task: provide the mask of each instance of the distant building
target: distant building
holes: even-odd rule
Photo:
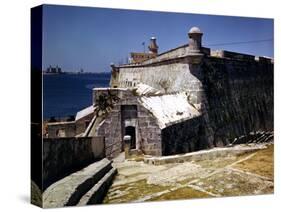
[[[149,46],[148,47],[149,51],[148,53],[144,52],[131,52],[130,55],[130,63],[140,63],[144,61],[149,59],[154,58],[157,56],[158,52],[158,47],[156,43],[156,39],[155,37],[151,37]]]
[[[46,73],[61,74],[62,73],[62,69],[58,66],[55,67],[49,66],[46,71]]]

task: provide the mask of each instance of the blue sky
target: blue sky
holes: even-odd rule
[[[159,47],[159,53],[163,52],[172,48],[188,43],[187,32],[193,26],[198,26],[203,32],[203,46],[209,47],[213,49],[221,49],[263,56],[273,57],[273,41],[256,42],[228,45],[221,45],[211,46],[214,44],[219,44],[273,39],[273,19],[249,18],[241,17],[221,16],[201,15],[195,14],[175,13],[129,10],[110,9],[86,7],[57,6],[53,5],[45,5],[43,12],[43,68],[45,69],[50,65],[59,65],[65,71],[78,71],[82,68],[88,72],[106,72],[110,71],[110,63],[113,62],[117,64],[125,61],[130,52],[143,52],[142,42],[148,45],[150,37],[155,36]]]

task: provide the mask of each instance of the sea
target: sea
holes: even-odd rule
[[[43,75],[43,117],[45,121],[51,118],[62,119],[66,117],[72,117],[76,115],[76,113],[82,109],[91,105],[93,101],[92,98],[92,92],[93,88],[102,87],[108,87],[110,79],[110,73],[92,73],[88,74],[49,74]]]

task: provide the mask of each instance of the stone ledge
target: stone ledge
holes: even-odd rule
[[[92,204],[98,204],[102,203],[102,201],[107,192],[107,191],[111,184],[115,175],[116,175],[117,171],[117,169],[116,168],[112,168],[99,182],[82,197],[77,205],[80,206]]]
[[[251,152],[262,149],[266,148],[266,146],[265,145],[262,145],[258,146],[250,147],[236,146],[234,147],[216,148],[208,150],[204,150],[200,151],[177,155],[168,156],[154,157],[150,157],[144,158],[144,163],[155,165],[161,165],[171,163],[181,163],[189,161],[193,161],[210,160],[218,157],[222,157],[233,156]]]
[[[66,206],[76,205],[84,194],[91,188],[112,168],[111,164],[112,162],[107,159],[102,160],[92,164],[87,167],[64,178],[51,185],[43,194],[43,208],[61,207]]]

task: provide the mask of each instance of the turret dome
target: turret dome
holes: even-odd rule
[[[202,34],[201,30],[197,27],[192,27],[189,31],[189,33],[195,33]]]

